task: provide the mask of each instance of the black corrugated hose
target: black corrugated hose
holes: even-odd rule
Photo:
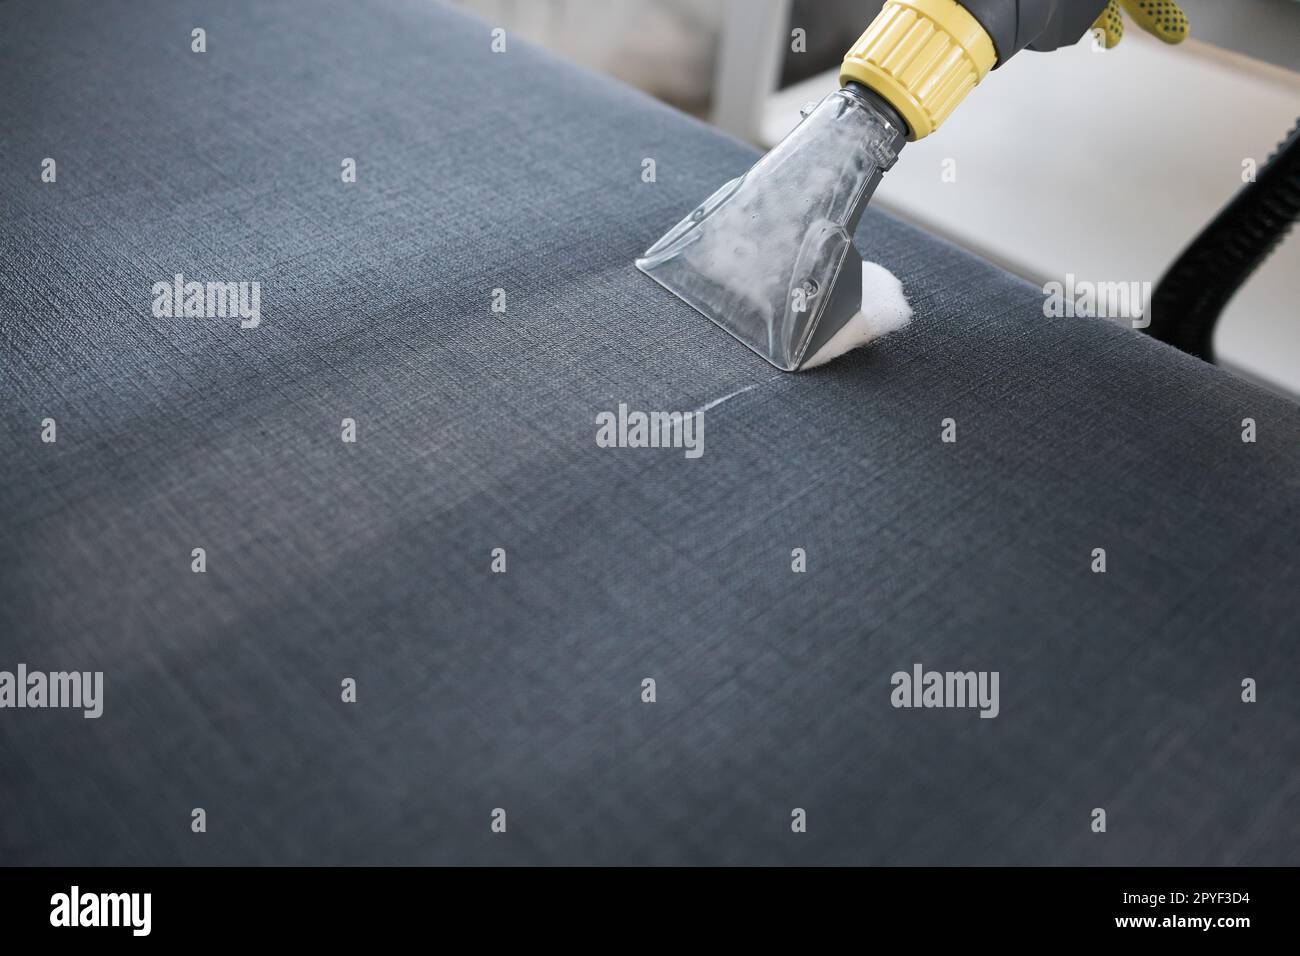
[[[1300,214],[1300,120],[1261,169],[1252,183],[1248,183],[1180,255],[1158,284],[1151,301],[1149,335],[1208,361],[1213,361],[1213,332],[1220,314],[1233,295],[1285,237]]]

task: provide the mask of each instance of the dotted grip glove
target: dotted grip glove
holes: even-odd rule
[[[1100,31],[1099,39],[1107,50],[1114,47],[1121,41],[1124,34],[1124,21],[1121,7],[1145,31],[1170,44],[1179,44],[1188,36],[1188,19],[1177,3],[1172,0],[1109,0],[1108,6],[1093,24],[1093,31]]]

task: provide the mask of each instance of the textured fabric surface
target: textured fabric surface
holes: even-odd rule
[[[751,164],[754,152],[635,93],[513,42],[494,55],[487,25],[428,2],[0,3],[0,300],[4,357],[0,515],[0,668],[103,670],[104,716],[93,721],[67,710],[0,710],[0,861],[7,863],[1293,863],[1300,860],[1299,419],[1295,406],[1112,323],[1044,318],[1040,291],[914,228],[870,212],[857,238],[862,252],[900,275],[917,316],[910,328],[813,374],[783,376],[634,270],[631,259],[717,185]],[[889,675],[919,662],[928,668],[1000,672],[1000,715],[892,708]],[[617,408],[691,410],[738,391],[705,414],[705,453],[596,447],[596,414]],[[262,322],[153,317],[150,286],[179,272],[194,280],[260,281]],[[492,548],[507,549],[507,574],[490,573]],[[1243,678],[1258,680],[1259,703],[1240,701]],[[791,573],[791,549],[806,548],[808,572]],[[207,53],[190,52],[193,27],[207,29]],[[642,678],[657,680],[657,703],[641,703]],[[940,442],[942,419],[956,419],[957,443]],[[357,420],[357,443],[339,440],[344,417]],[[190,832],[194,807],[207,810],[207,833]],[[42,419],[57,420],[57,443],[40,441]],[[488,827],[496,807],[509,812],[505,835]],[[207,549],[207,573],[191,572],[193,548]],[[807,810],[808,832],[791,833],[794,807]],[[57,159],[57,182],[40,181],[43,158]],[[1107,833],[1090,831],[1095,807],[1108,811]],[[1107,573],[1089,570],[1096,547],[1107,549]],[[345,677],[357,680],[357,703],[339,699]],[[643,158],[657,160],[657,183],[642,182]],[[340,180],[345,157],[357,159],[357,182]],[[1245,417],[1257,421],[1258,442],[1240,440]]]

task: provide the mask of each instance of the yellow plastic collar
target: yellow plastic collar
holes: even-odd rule
[[[971,14],[955,0],[890,0],[848,53],[841,67],[840,84],[856,81],[874,90],[892,105],[909,125],[908,140],[916,141],[932,133],[996,64],[996,51],[989,36]]]

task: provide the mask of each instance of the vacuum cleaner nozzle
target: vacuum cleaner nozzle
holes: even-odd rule
[[[884,172],[892,166],[907,137],[907,127],[892,108],[867,88],[851,82],[806,113],[803,122],[744,175],[727,183],[636,260],[637,267],[781,370],[796,371],[861,308],[861,261],[851,242],[859,220]]]

